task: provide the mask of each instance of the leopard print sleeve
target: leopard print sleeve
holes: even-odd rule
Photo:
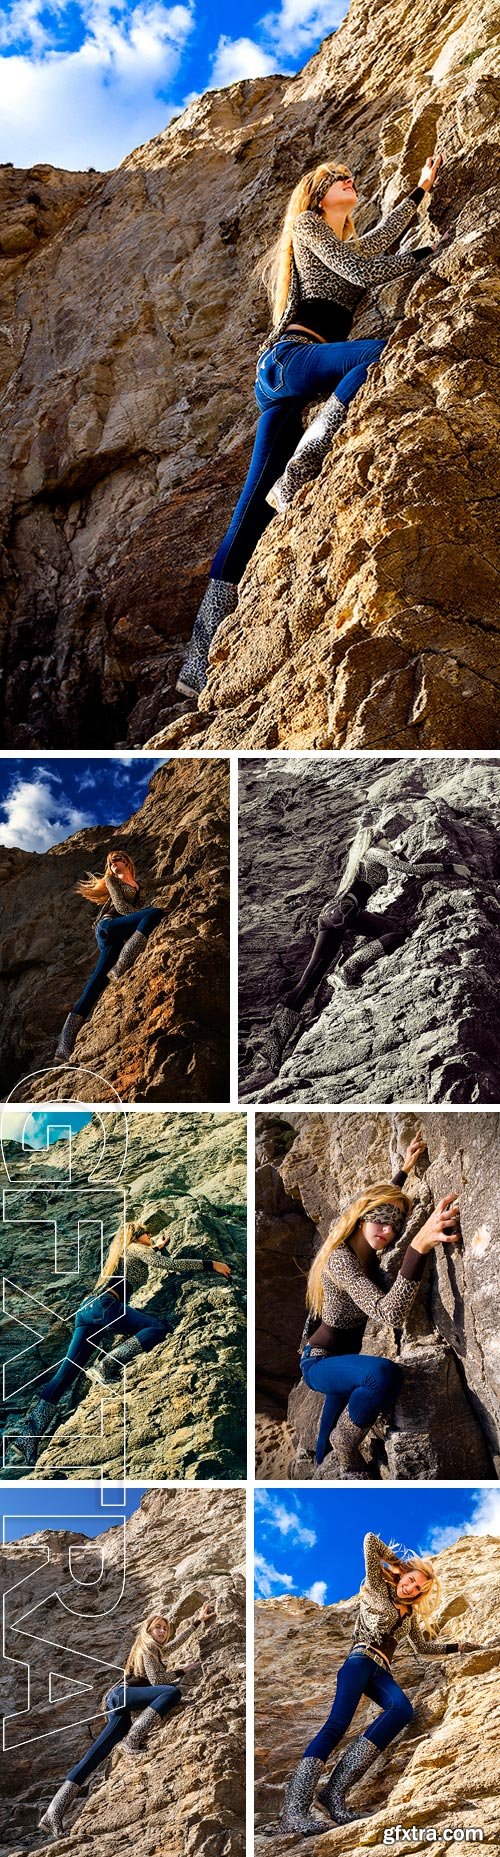
[[[381,1570],[381,1561],[391,1559],[390,1549],[374,1532],[368,1532],[364,1538],[363,1547],[365,1566],[365,1587],[370,1598],[381,1600],[386,1604],[389,1597],[387,1583],[384,1579]]]
[[[408,1634],[411,1644],[418,1653],[424,1655],[437,1656],[470,1651],[485,1647],[481,1647],[465,1642],[440,1640],[439,1637],[428,1637],[424,1635],[414,1611],[410,1623]]]
[[[409,252],[392,254],[385,252],[380,254],[364,250],[362,242],[340,241],[325,220],[308,208],[294,223],[293,244],[302,290],[308,286],[308,272],[311,260],[318,259],[334,277],[364,291],[371,283],[383,282],[414,271],[421,261],[421,254],[416,250]],[[415,210],[415,203],[409,202],[404,224],[408,226]]]
[[[356,1255],[346,1244],[332,1252],[324,1272],[322,1317],[324,1321],[335,1326],[334,1299],[330,1294],[330,1290],[345,1291],[352,1303],[368,1317],[379,1318],[381,1324],[387,1324],[398,1327],[404,1324],[413,1306],[420,1287],[420,1277],[413,1274],[403,1275],[401,1268],[389,1290],[381,1289],[367,1277]]]
[[[360,249],[375,254],[385,253],[396,238],[401,236],[417,213],[420,202],[409,195],[402,203],[391,211],[386,217],[381,219],[372,229],[358,236]]]

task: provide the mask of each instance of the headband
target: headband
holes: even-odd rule
[[[329,171],[318,184],[311,197],[310,203],[310,207],[316,207],[320,205],[323,198],[332,183],[336,179],[348,178],[336,168],[327,170]]]
[[[362,1215],[363,1219],[379,1219],[384,1223],[390,1223],[394,1231],[396,1236],[400,1234],[406,1218],[406,1212],[403,1207],[392,1204],[381,1204],[370,1208]]]

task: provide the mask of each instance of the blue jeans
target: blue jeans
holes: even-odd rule
[[[108,1756],[114,1747],[123,1739],[131,1725],[131,1709],[145,1709],[150,1706],[162,1718],[181,1698],[181,1690],[175,1685],[153,1686],[143,1681],[126,1685],[126,1693],[123,1685],[116,1685],[109,1693],[106,1699],[107,1711],[107,1724],[86,1754],[65,1777],[78,1785],[82,1785],[90,1775]]]
[[[381,1707],[383,1712],[364,1734],[380,1751],[384,1750],[401,1730],[411,1722],[414,1712],[411,1702],[389,1672],[384,1670],[364,1653],[352,1652],[338,1672],[334,1702],[329,1716],[321,1729],[304,1751],[304,1757],[314,1757],[325,1762],[345,1734],[363,1694]]]
[[[395,1363],[384,1358],[359,1354],[349,1355],[329,1355],[323,1358],[311,1359],[307,1345],[300,1360],[301,1372],[307,1386],[325,1395],[316,1448],[316,1463],[321,1464],[328,1448],[329,1435],[343,1408],[347,1405],[349,1415],[355,1424],[368,1429],[382,1411],[392,1404],[399,1390],[402,1376],[401,1368]]]
[[[124,916],[106,917],[96,927],[96,938],[100,953],[99,959],[79,999],[72,1009],[85,1020],[90,1016],[106,984],[109,969],[114,965],[126,941],[138,930],[147,937],[166,912],[162,909],[149,907]]]
[[[257,544],[274,512],[266,501],[267,493],[284,470],[302,435],[302,407],[320,394],[334,393],[347,406],[366,379],[369,366],[378,361],[385,345],[385,340],[348,341],[343,343],[298,345],[285,339],[264,354],[258,364],[255,393],[261,417],[258,426],[248,475],[228,529],[211,564],[210,576],[238,584]]]
[[[53,1404],[75,1383],[79,1371],[96,1352],[93,1343],[97,1336],[106,1336],[110,1330],[137,1337],[145,1353],[163,1340],[169,1332],[168,1326],[142,1309],[134,1309],[128,1302],[125,1309],[117,1297],[105,1291],[89,1297],[76,1312],[74,1331],[66,1356],[59,1367],[41,1387],[41,1396]]]

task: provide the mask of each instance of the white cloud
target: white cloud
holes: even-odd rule
[[[317,1538],[316,1532],[301,1520],[300,1510],[291,1502],[287,1502],[266,1490],[256,1491],[255,1504],[260,1513],[262,1524],[266,1529],[275,1530],[284,1537],[288,1537],[293,1542],[307,1548],[311,1548],[315,1545]]]
[[[35,768],[31,776],[14,778],[10,791],[0,807],[0,844],[40,853],[61,842],[71,834],[93,823],[92,815],[73,805],[56,791],[62,784],[59,777],[42,769]]]
[[[54,21],[64,9],[51,8],[52,30],[47,44],[46,9],[34,0],[17,0],[4,28],[4,43],[26,44],[26,48],[0,59],[0,159],[24,166],[43,161],[74,169],[115,167],[134,147],[161,131],[176,110],[164,97],[178,71],[182,55],[194,24],[192,2],[164,6],[160,0],[141,0],[129,7],[126,0],[83,0],[79,9],[83,38],[77,49],[56,49],[59,37]]]
[[[292,1576],[276,1569],[272,1564],[268,1563],[261,1554],[255,1554],[255,1578],[256,1590],[260,1597],[268,1598],[273,1596],[273,1589],[280,1588],[287,1590],[293,1590],[294,1583]]]
[[[282,0],[281,6],[256,21],[256,36],[231,39],[226,33],[220,36],[213,60],[211,87],[224,87],[243,78],[252,78],[277,72],[292,72],[296,62],[311,52],[323,37],[338,28],[347,11],[347,0]]]
[[[263,49],[255,40],[244,36],[233,40],[223,33],[219,39],[212,63],[211,88],[225,87],[242,79],[254,78],[271,74],[278,69],[276,55],[269,50]]]
[[[302,54],[306,54],[324,37],[339,27],[347,12],[347,3],[342,5],[342,0],[283,0],[280,8],[265,15],[258,23],[265,43],[274,47],[280,58],[296,59]]]
[[[316,1603],[321,1606],[325,1605],[327,1590],[327,1582],[320,1580],[316,1580],[307,1591],[305,1596]]]
[[[430,1529],[425,1542],[426,1551],[437,1553],[451,1546],[463,1536],[487,1535],[500,1536],[500,1489],[492,1488],[485,1488],[478,1491],[474,1498],[471,1518],[463,1518],[461,1523],[438,1526]]]

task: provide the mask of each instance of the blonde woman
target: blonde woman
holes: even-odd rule
[[[320,162],[294,187],[271,261],[264,268],[274,322],[259,356],[255,389],[260,418],[247,479],[228,529],[211,566],[209,584],[196,619],[191,644],[177,684],[181,694],[196,696],[204,687],[210,643],[220,622],[236,608],[238,583],[273,510],[285,511],[297,489],[317,474],[334,437],[345,421],[348,405],[366,379],[369,365],[379,362],[385,340],[348,340],[354,313],[368,289],[401,275],[416,277],[422,261],[434,253],[431,245],[392,254],[391,248],[413,222],[421,202],[430,193],[442,163],[442,155],[428,156],[414,191],[380,223],[359,238],[353,220],[358,200],[355,178],[347,165]],[[307,403],[327,394],[326,404],[302,434],[302,409]]]
[[[181,1278],[203,1272],[215,1272],[227,1278],[231,1275],[231,1268],[222,1260],[214,1261],[201,1254],[165,1256],[168,1234],[153,1239],[139,1222],[133,1222],[120,1229],[111,1245],[106,1262],[93,1290],[76,1312],[73,1336],[63,1361],[43,1384],[43,1391],[30,1408],[16,1442],[28,1466],[33,1468],[37,1460],[39,1440],[50,1424],[58,1401],[72,1388],[80,1386],[83,1394],[87,1389],[89,1374],[105,1385],[120,1378],[121,1372],[138,1356],[161,1344],[172,1331],[170,1325],[141,1307],[135,1308],[131,1300],[134,1294],[148,1282],[150,1264],[154,1262],[164,1275]],[[103,1340],[114,1339],[117,1331],[126,1337],[124,1342],[107,1354],[102,1352]]]
[[[95,933],[99,951],[99,959],[80,997],[67,1016],[56,1048],[54,1063],[61,1064],[69,1061],[82,1026],[91,1015],[100,996],[109,981],[119,982],[143,951],[150,934],[165,913],[164,909],[143,905],[134,862],[128,854],[117,850],[108,854],[103,875],[98,877],[89,872],[87,878],[76,886],[77,893],[100,907],[95,927]]]
[[[61,1835],[66,1812],[82,1794],[81,1788],[119,1743],[124,1754],[140,1754],[157,1720],[165,1717],[182,1698],[179,1680],[198,1669],[199,1663],[192,1663],[183,1670],[172,1666],[170,1662],[196,1627],[214,1616],[214,1609],[206,1603],[171,1645],[172,1625],[163,1614],[154,1614],[143,1622],[137,1634],[125,1665],[125,1683],[118,1683],[107,1693],[104,1703],[107,1718],[106,1726],[80,1761],[73,1767],[40,1820],[39,1827],[57,1837]],[[132,1712],[136,1710],[141,1711],[132,1724]]]
[[[360,1602],[352,1649],[338,1673],[335,1697],[328,1719],[307,1748],[287,1788],[283,1817],[283,1829],[304,1836],[326,1832],[325,1821],[309,1811],[314,1792],[324,1765],[345,1734],[361,1698],[365,1695],[383,1711],[363,1735],[359,1734],[352,1740],[317,1797],[335,1825],[350,1823],[363,1814],[349,1811],[345,1803],[345,1792],[366,1773],[378,1756],[413,1719],[413,1706],[391,1674],[391,1662],[400,1644],[409,1644],[415,1653],[436,1656],[462,1654],[493,1647],[467,1642],[432,1640],[441,1620],[435,1616],[439,1600],[439,1585],[433,1563],[410,1551],[397,1551],[371,1532],[364,1539],[365,1577],[360,1590]],[[427,1636],[423,1633],[421,1622],[427,1626]]]
[[[376,1261],[403,1233],[410,1205],[402,1187],[427,1144],[421,1130],[407,1147],[402,1167],[391,1182],[378,1182],[357,1197],[338,1218],[317,1254],[309,1272],[307,1290],[308,1315],[301,1342],[300,1369],[306,1386],[325,1395],[316,1449],[316,1461],[320,1465],[328,1449],[335,1451],[337,1474],[350,1480],[370,1477],[359,1446],[377,1418],[393,1404],[401,1382],[401,1368],[393,1360],[360,1352],[367,1319],[378,1320],[381,1326],[402,1327],[417,1297],[427,1254],[438,1245],[456,1242],[460,1235],[458,1205],[453,1194],[446,1195],[408,1243],[392,1286],[387,1290]]]

